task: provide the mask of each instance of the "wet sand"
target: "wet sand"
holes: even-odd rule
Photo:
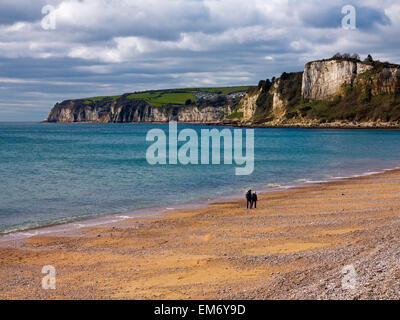
[[[132,219],[112,225],[81,230],[79,234],[58,234],[33,237],[16,244],[10,243],[11,248],[0,248],[0,299],[400,299],[400,169],[375,175],[348,179],[281,191],[259,197],[257,209],[245,210],[245,201],[217,203],[204,208],[166,214],[164,218]],[[45,290],[41,288],[42,268],[45,264],[56,267],[56,290]],[[354,289],[342,289],[343,267],[353,266],[356,273]]]

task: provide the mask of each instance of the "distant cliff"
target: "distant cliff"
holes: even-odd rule
[[[226,94],[214,88],[209,92],[204,90],[186,89],[181,89],[163,90],[129,94],[113,97],[100,97],[84,99],[68,100],[56,104],[50,112],[45,122],[56,123],[88,122],[103,123],[160,122],[167,122],[173,120],[181,122],[210,123],[215,123],[221,121],[229,115],[244,95],[246,91],[234,91],[236,87],[230,87],[230,92]],[[221,89],[226,91],[226,87]]]
[[[82,101],[76,100],[68,100],[56,105],[51,111],[45,122],[69,123],[76,122],[118,123],[143,122],[167,122],[173,120],[183,122],[194,122],[205,123],[218,121],[224,117],[224,115],[230,113],[230,109],[229,105],[213,106],[194,106],[172,107],[167,106],[161,107],[151,106],[145,102],[140,100],[134,100],[124,104],[120,101],[104,102],[95,102],[90,105],[85,105]]]

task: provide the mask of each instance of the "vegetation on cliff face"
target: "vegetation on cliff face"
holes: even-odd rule
[[[273,116],[273,104],[274,94],[277,94],[285,99],[286,106],[287,112],[291,112],[294,107],[301,102],[301,94],[302,76],[302,72],[292,73],[288,73],[284,72],[279,79],[265,80],[260,81],[258,86],[258,90],[262,88],[262,90],[256,102],[257,106],[255,112],[254,118],[260,120],[264,118],[271,119]],[[270,90],[276,84],[276,90]]]
[[[370,55],[361,63],[371,66],[372,68],[359,75],[352,84],[342,84],[342,94],[335,96],[332,100],[322,101],[303,102],[295,108],[298,116],[309,119],[318,119],[321,123],[332,122],[338,120],[342,120],[358,122],[378,121],[385,122],[400,122],[400,66],[387,62],[374,61]],[[390,93],[381,92],[386,85],[390,88]],[[290,113],[287,117],[296,116],[296,113]],[[392,70],[397,70],[393,76]],[[378,94],[373,94],[374,90]]]
[[[321,100],[309,102],[304,102],[296,106],[293,111],[287,114],[288,119],[294,118],[301,119],[299,118],[314,120],[318,120],[322,123],[327,123],[342,120],[360,122],[376,121],[389,122],[396,122],[400,121],[400,95],[386,94],[381,94],[374,96],[370,96],[365,93],[365,88],[357,84],[354,88],[346,87],[344,96],[337,96],[332,100]]]
[[[335,60],[339,63],[343,61],[350,61],[366,65],[365,72],[357,75],[352,83],[344,83],[335,95],[325,100],[305,100],[302,96],[302,72],[292,73],[283,73],[280,78],[260,81],[258,87],[247,94],[258,94],[257,90],[261,91],[256,102],[256,108],[251,121],[255,123],[268,123],[276,121],[291,123],[301,123],[307,121],[317,121],[321,123],[328,123],[338,121],[361,122],[400,122],[400,66],[387,62],[374,61],[370,55],[362,62],[357,54],[337,54],[330,59],[315,61],[322,62]],[[277,116],[274,112],[274,107],[277,101],[284,106],[284,117],[277,120]]]

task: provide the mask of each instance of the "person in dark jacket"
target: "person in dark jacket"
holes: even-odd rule
[[[256,208],[257,200],[258,200],[256,192],[254,192],[251,196],[251,208],[252,208],[254,204],[254,208]]]
[[[247,207],[248,210],[250,205],[250,210],[251,208],[251,201],[252,195],[251,190],[248,190],[247,194],[246,192]]]

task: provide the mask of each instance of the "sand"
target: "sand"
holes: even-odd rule
[[[0,299],[400,299],[400,170],[395,170],[379,174],[301,187],[260,196],[257,209],[245,210],[245,201],[235,201],[210,205],[206,208],[171,213],[162,218],[132,219],[117,225],[84,230],[80,235],[57,234],[30,238],[12,248],[0,248]],[[41,271],[46,264],[56,268],[56,290],[43,290],[41,282],[44,275]],[[355,270],[355,281],[352,288],[343,288],[343,267],[349,265]]]

